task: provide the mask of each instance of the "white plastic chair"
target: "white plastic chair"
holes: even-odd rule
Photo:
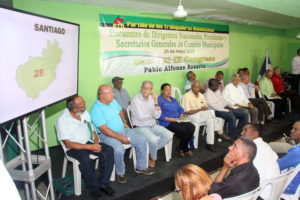
[[[206,122],[196,123],[198,122],[191,122],[195,127],[194,135],[194,139],[193,144],[194,142],[194,148],[197,149],[198,147],[199,139],[199,135],[200,127],[203,126],[204,126],[202,131],[202,135],[204,135],[206,130]]]
[[[169,162],[172,156],[172,148],[173,138],[164,146],[165,152],[166,161]],[[131,110],[131,106],[129,105],[127,108],[127,114],[131,127],[133,127],[133,125],[131,121],[131,113],[130,115]],[[147,146],[147,156],[148,154],[148,144]],[[148,156],[147,158],[147,164],[148,162]],[[131,151],[130,153],[130,158],[131,156]]]
[[[284,193],[284,192],[287,187],[298,173],[299,173],[300,169],[300,164],[298,164],[296,168],[293,171],[288,178],[287,182],[286,183],[282,194],[281,197],[282,198],[286,200],[298,200],[300,196],[300,187],[298,184],[298,188],[295,193],[296,194],[288,194]]]
[[[270,195],[268,198],[268,199],[273,200],[273,199],[275,200],[280,199],[280,195],[281,195],[285,188],[286,187],[284,187],[286,183],[288,178],[293,171],[294,170],[291,170],[287,172],[278,176],[273,178],[265,179],[260,185],[261,189],[257,196],[257,198],[264,189],[266,187],[270,185],[271,185],[271,190]]]
[[[66,153],[64,158],[62,172],[62,177],[63,179],[66,175],[66,173],[67,165],[68,161],[72,162],[73,166],[73,170],[74,184],[74,191],[75,195],[81,195],[81,173],[79,169],[79,161],[71,157],[67,156],[67,154]],[[98,167],[99,160],[97,156],[91,154],[90,157],[90,159],[96,160],[96,164],[95,169],[99,168]],[[113,178],[112,176],[111,179]]]
[[[175,87],[172,86],[171,89],[171,96],[176,99],[176,93],[177,93],[180,100],[182,98],[182,96],[181,92],[179,88]]]
[[[225,200],[255,200],[258,198],[256,197],[261,188],[259,187],[257,187],[257,188],[247,193],[237,196],[229,198],[222,199]]]

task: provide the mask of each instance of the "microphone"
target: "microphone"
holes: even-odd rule
[[[87,124],[87,121],[86,120],[82,121],[86,124]]]

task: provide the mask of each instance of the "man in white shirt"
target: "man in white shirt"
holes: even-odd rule
[[[259,87],[250,82],[250,79],[248,74],[243,74],[241,77],[241,81],[239,84],[243,89],[245,94],[248,99],[258,110],[258,117],[259,121],[264,121],[264,116],[268,121],[273,122],[271,121],[271,117],[270,115],[272,114],[270,109],[267,103],[264,98],[256,98],[255,95],[256,92],[259,92]]]
[[[156,93],[152,93],[153,89],[153,83],[147,80],[143,82],[141,88],[141,92],[136,95],[132,100],[131,109],[131,115],[132,123],[135,128],[135,132],[138,134],[144,135],[146,138],[149,146],[149,150],[151,158],[149,161],[149,167],[155,167],[155,163],[157,159],[157,151],[162,148],[173,139],[173,133],[164,127],[157,124],[156,121],[161,115],[161,110],[158,104],[158,97]]]
[[[300,47],[297,51],[297,54],[293,59],[291,63],[291,72],[294,76],[293,75],[292,87],[291,89],[296,91],[299,94],[300,91],[299,90],[300,71]]]
[[[222,94],[224,98],[229,104],[231,107],[239,109],[245,112],[250,113],[252,123],[258,123],[258,109],[249,101],[244,92],[242,87],[239,85],[240,81],[240,77],[238,74],[234,74],[232,78],[232,82],[228,84]]]
[[[191,120],[191,122],[196,124],[204,122],[206,123],[207,129],[206,128],[207,135],[206,139],[207,145],[207,149],[212,152],[216,152],[214,145],[214,138],[215,136],[214,131],[222,132],[223,128],[224,127],[220,127],[219,124],[216,119],[215,114],[213,110],[208,110],[208,106],[204,97],[200,92],[200,82],[196,80],[196,81],[193,82],[191,87],[191,91],[187,92],[182,98],[182,107],[183,107],[187,117],[187,119]]]
[[[300,47],[297,51],[297,55],[293,58],[291,65],[291,70],[292,74],[296,74],[294,75],[300,74]]]
[[[228,134],[231,138],[235,140],[239,137],[243,127],[248,121],[248,114],[240,110],[231,108],[228,103],[223,97],[220,90],[218,89],[220,84],[218,80],[216,79],[210,79],[208,82],[208,88],[206,91],[205,96],[208,106],[208,108],[214,110],[215,112],[216,117],[217,117],[221,118],[228,122]],[[236,120],[239,119],[238,125],[236,125]]]
[[[256,144],[257,150],[256,156],[255,157],[253,161],[253,163],[257,170],[259,174],[260,178],[260,183],[266,179],[275,177],[280,175],[280,171],[279,166],[277,162],[278,157],[277,155],[266,142],[264,142],[260,136],[260,129],[259,125],[255,124],[246,124],[243,129],[242,133],[241,134],[242,136],[252,140]],[[271,191],[271,187],[267,186],[262,192],[260,195],[264,200],[268,200]]]

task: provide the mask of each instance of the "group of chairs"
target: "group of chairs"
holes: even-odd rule
[[[257,200],[264,188],[271,186],[271,188],[270,195],[268,199],[273,200],[278,200],[282,198],[282,199],[287,200],[298,200],[300,196],[300,189],[299,185],[298,188],[295,194],[285,194],[284,191],[294,178],[299,172],[300,168],[300,164],[295,168],[290,170],[276,177],[267,179],[262,182],[259,187],[245,194],[239,196],[223,199],[226,200]]]

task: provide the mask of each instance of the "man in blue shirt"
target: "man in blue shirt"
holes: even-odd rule
[[[91,119],[89,113],[85,110],[86,108],[85,103],[82,97],[77,96],[67,101],[67,107],[61,115],[57,118],[56,123],[57,135],[66,154],[80,162],[79,168],[83,178],[86,180],[87,187],[91,192],[92,196],[97,199],[101,196],[100,191],[103,191],[109,195],[113,195],[115,191],[109,187],[109,180],[113,169],[114,161],[114,156],[113,149],[109,146],[103,143],[99,143],[99,140],[95,130],[91,123]],[[92,161],[89,157],[90,154],[98,156],[101,162],[100,169],[100,174],[97,179],[93,166]]]
[[[137,173],[142,173],[146,175],[150,175],[154,174],[154,171],[147,168],[147,142],[145,137],[141,135],[136,134],[133,129],[128,128],[124,114],[124,112],[121,107],[114,98],[114,94],[111,86],[107,85],[101,85],[98,89],[98,98],[95,102],[90,111],[92,121],[95,125],[100,138],[103,142],[109,145],[114,148],[114,154],[116,170],[117,178],[118,183],[126,183],[125,172],[124,155],[125,151],[122,144],[130,144],[136,148],[137,158],[137,163],[135,171]]]
[[[300,164],[300,121],[298,121],[293,124],[293,127],[291,131],[291,139],[295,141],[297,145],[291,148],[285,156],[280,159],[278,159],[278,163],[280,168],[280,170],[288,169],[292,167],[294,168],[298,165]],[[298,172],[298,173],[286,189],[284,193],[289,194],[295,194],[300,183],[300,172]]]

